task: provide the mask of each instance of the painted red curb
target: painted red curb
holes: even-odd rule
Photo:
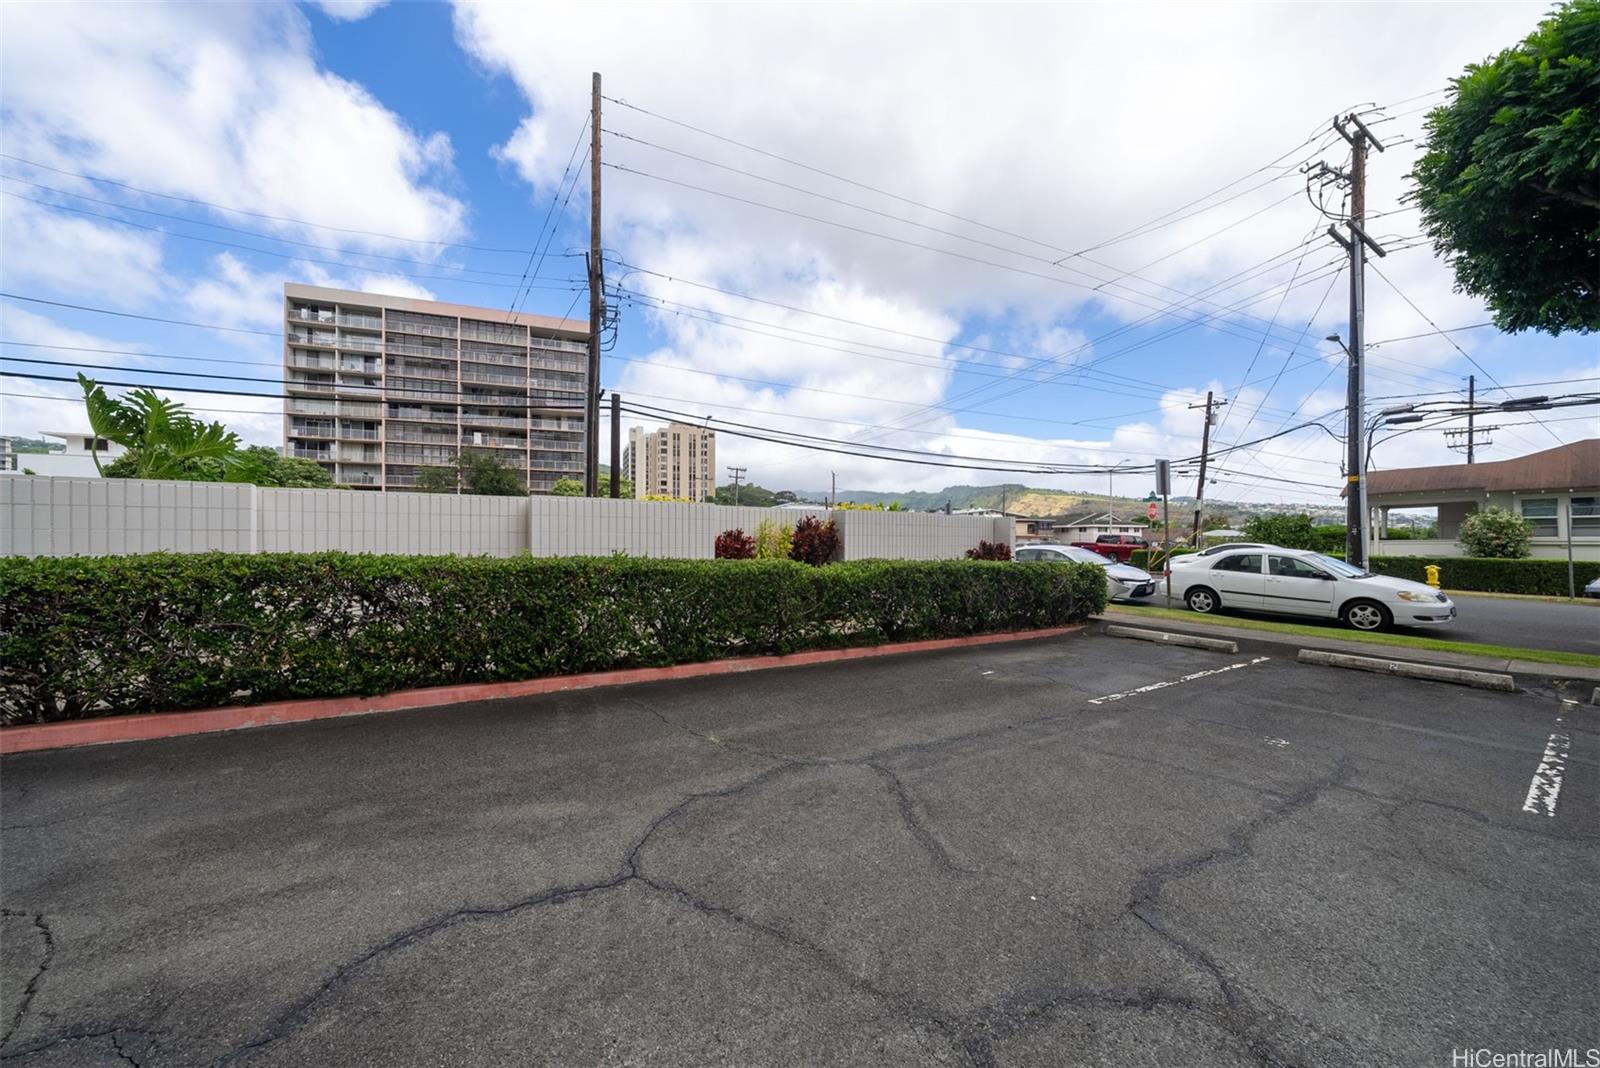
[[[457,685],[406,690],[372,697],[354,696],[284,701],[248,706],[230,706],[190,711],[120,716],[0,728],[0,755],[100,744],[157,739],[334,718],[536,695],[563,691],[744,672],[1060,636],[1082,630],[1081,625],[1054,628],[766,656],[736,658],[655,668],[639,668],[510,682]]]

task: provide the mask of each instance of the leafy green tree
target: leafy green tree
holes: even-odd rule
[[[1311,517],[1304,513],[1292,515],[1275,513],[1252,517],[1242,529],[1246,540],[1291,548],[1310,549],[1316,547],[1316,533]]]
[[[584,484],[582,480],[570,478],[563,478],[554,483],[550,491],[551,495],[584,497]],[[601,474],[597,480],[597,493],[602,497],[610,497],[611,478],[609,474]],[[630,479],[622,479],[619,488],[619,497],[631,499],[634,495],[634,486]]]
[[[1454,78],[1452,98],[1427,116],[1425,150],[1412,173],[1423,224],[1437,251],[1452,263],[1458,288],[1486,299],[1500,329],[1593,332],[1600,327],[1600,104],[1600,0],[1573,0],[1556,8],[1525,40]]]
[[[1530,553],[1529,541],[1532,524],[1521,516],[1495,507],[1490,507],[1466,517],[1461,526],[1459,539],[1468,556],[1513,559],[1527,557]]]
[[[79,373],[78,382],[83,390],[87,414],[93,434],[123,446],[126,451],[114,474],[102,465],[99,452],[90,453],[99,473],[104,477],[181,480],[205,479],[209,473],[201,461],[213,460],[222,463],[224,472],[237,460],[239,438],[220,423],[206,423],[191,416],[182,404],[161,397],[149,389],[135,389],[123,398],[111,398],[93,381]]]
[[[580,480],[566,477],[556,480],[550,491],[551,495],[580,497],[584,495],[584,483]]]
[[[498,496],[526,496],[528,492],[522,473],[502,464],[492,451],[478,449],[461,449],[453,465],[425,468],[419,472],[414,488],[419,492]]]

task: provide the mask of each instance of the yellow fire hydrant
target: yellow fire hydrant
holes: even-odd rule
[[[1430,564],[1425,566],[1426,580],[1426,584],[1435,589],[1440,589],[1440,568],[1438,565]]]

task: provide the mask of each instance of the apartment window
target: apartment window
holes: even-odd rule
[[[1559,536],[1558,503],[1557,498],[1538,498],[1536,499],[1523,499],[1521,503],[1521,512],[1523,517],[1531,522],[1532,526],[1531,536],[1538,538],[1554,538]]]
[[[1571,500],[1571,533],[1574,538],[1593,538],[1600,537],[1600,497],[1594,496],[1579,497],[1575,495]]]

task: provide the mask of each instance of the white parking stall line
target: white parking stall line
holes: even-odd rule
[[[1258,656],[1246,662],[1241,662],[1189,674],[1177,679],[1159,682],[1122,692],[1106,695],[1089,700],[1087,704],[1096,705],[1115,701],[1145,693],[1154,691],[1235,670],[1249,667],[1271,659],[1267,656]]]
[[[1569,705],[1575,707],[1576,701],[1563,700],[1563,714],[1556,717],[1556,730],[1550,735],[1540,762],[1533,775],[1522,809],[1523,813],[1536,814],[1542,813],[1548,817],[1555,815],[1571,741],[1570,735],[1563,731],[1564,715]]]

